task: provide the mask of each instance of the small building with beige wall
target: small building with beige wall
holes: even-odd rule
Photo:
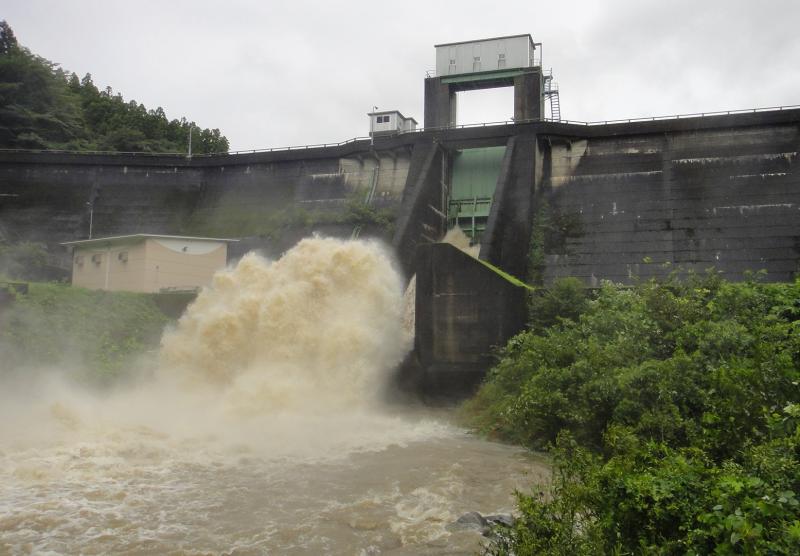
[[[209,285],[215,272],[226,267],[227,261],[227,244],[237,240],[148,234],[131,235],[66,242],[62,244],[73,249],[72,285],[80,287],[113,291],[125,291],[151,293],[166,291],[190,291]]]

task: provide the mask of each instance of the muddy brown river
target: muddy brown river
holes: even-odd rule
[[[542,461],[520,449],[480,440],[437,420],[370,416],[381,421],[396,439],[379,442],[368,434],[327,445],[328,454],[302,450],[271,457],[242,445],[226,445],[214,436],[180,439],[144,428],[106,431],[99,440],[84,437],[79,431],[47,446],[5,447],[0,455],[0,553],[17,554],[410,554],[474,554],[480,549],[481,536],[472,530],[455,530],[449,525],[465,512],[506,513],[513,511],[513,489],[525,490],[545,477],[546,469]]]
[[[249,254],[234,268],[221,272],[174,327],[164,333],[159,352],[138,363],[130,381],[112,391],[99,392],[68,382],[57,369],[36,370],[34,379],[0,380],[0,554],[326,554],[363,555],[475,554],[483,539],[478,532],[451,526],[463,512],[512,513],[515,489],[526,491],[547,477],[545,461],[520,449],[479,439],[450,423],[448,413],[386,405],[382,401],[389,375],[411,346],[403,300],[404,284],[383,247],[375,243],[314,238],[301,243],[276,262]]]

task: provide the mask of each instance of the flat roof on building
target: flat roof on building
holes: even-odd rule
[[[379,111],[371,112],[366,115],[370,116],[383,115],[391,114],[395,114],[399,115],[402,119],[407,120],[413,120],[416,124],[417,120],[412,117],[405,117],[400,111],[396,110],[387,110],[385,111]]]
[[[533,37],[529,34],[519,34],[517,35],[512,35],[496,37],[477,39],[472,40],[455,42],[438,44],[433,46],[436,48],[447,46],[452,46],[456,45],[473,43],[478,42],[483,42],[495,40],[507,39],[523,37],[528,37],[529,41],[533,44]]]
[[[145,239],[172,239],[183,240],[206,241],[229,242],[238,242],[238,239],[199,237],[152,234],[132,234],[128,235],[96,238],[66,242],[62,242],[61,245],[68,246],[82,246],[96,244],[132,242]]]

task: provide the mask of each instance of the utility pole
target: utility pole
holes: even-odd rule
[[[375,131],[374,120],[373,121],[374,116],[372,116],[370,122],[370,146],[373,147],[374,145],[374,135]],[[377,106],[373,105],[372,110],[373,114],[378,110]]]
[[[88,239],[92,239],[93,225],[93,206],[94,202],[93,200],[91,201],[86,203],[86,204],[90,209],[89,231]]]

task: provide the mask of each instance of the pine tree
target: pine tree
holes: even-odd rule
[[[0,23],[0,55],[6,55],[18,49],[18,43],[13,31],[6,21],[2,20]]]
[[[161,107],[151,110],[133,100],[125,101],[122,95],[108,86],[101,90],[94,84],[91,74],[87,73],[82,79],[19,45],[13,31],[5,21],[0,21],[0,148],[15,148],[171,152],[185,152],[189,131],[189,124],[186,118],[169,120]],[[196,128],[192,148],[195,153],[225,152],[228,148],[227,139],[216,130]]]

